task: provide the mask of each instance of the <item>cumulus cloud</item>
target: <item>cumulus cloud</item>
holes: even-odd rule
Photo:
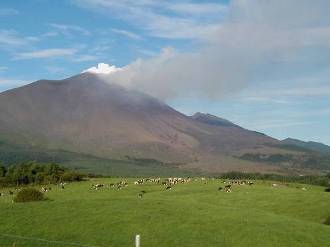
[[[138,59],[115,73],[109,75],[107,80],[132,88],[141,90],[163,99],[180,96],[190,96],[221,97],[237,91],[256,81],[265,81],[270,78],[280,81],[303,76],[327,69],[330,56],[330,16],[328,10],[330,6],[330,0],[293,0],[289,1],[285,0],[268,1],[258,0],[232,0],[226,12],[225,18],[220,20],[215,17],[209,18],[200,17],[201,13],[196,17],[196,9],[194,4],[188,9],[189,15],[168,15],[156,13],[154,5],[166,4],[162,1],[148,1],[147,5],[143,5],[140,1],[135,1],[130,6],[131,1],[120,2],[108,0],[100,0],[87,1],[89,6],[94,3],[93,7],[113,10],[127,8],[127,10],[119,13],[131,13],[130,17],[123,14],[119,17],[133,23],[140,23],[149,22],[141,27],[155,36],[177,38],[183,37],[201,41],[199,48],[194,51],[182,52],[169,48],[163,49],[159,55],[144,59]],[[166,8],[182,12],[182,7],[171,1],[167,1]],[[203,5],[206,12],[213,9]]]
[[[107,64],[103,63],[99,63],[96,67],[92,67],[87,69],[81,72],[83,73],[87,72],[97,74],[107,75],[110,74],[120,71],[121,71],[121,68],[118,68],[114,66],[111,66]]]

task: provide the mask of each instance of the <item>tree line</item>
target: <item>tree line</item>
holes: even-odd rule
[[[241,179],[262,180],[267,180],[284,182],[288,183],[291,182],[307,184],[323,186],[328,187],[330,186],[330,173],[329,173],[325,175],[319,175],[297,176],[287,176],[276,174],[272,174],[250,173],[238,172],[232,171],[234,172],[229,172],[221,174],[218,178],[229,179],[234,179],[232,180],[238,179],[243,180]]]
[[[0,186],[15,186],[33,184],[54,184],[62,182],[80,181],[83,180],[84,176],[83,174],[70,170],[56,163],[40,163],[33,161],[28,162],[24,162],[19,164],[6,167],[0,164]]]

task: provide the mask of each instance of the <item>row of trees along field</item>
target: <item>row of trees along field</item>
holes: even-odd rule
[[[315,175],[293,176],[287,175],[287,176],[276,174],[269,174],[255,173],[233,172],[226,172],[228,173],[224,173],[218,178],[227,179],[243,179],[262,180],[273,181],[286,182],[290,182],[308,184],[330,187],[330,173],[323,175]]]
[[[30,162],[26,162],[6,167],[0,164],[0,186],[14,186],[32,184],[53,184],[61,182],[77,181],[81,181],[85,175],[68,169],[55,163],[40,163],[32,161]]]

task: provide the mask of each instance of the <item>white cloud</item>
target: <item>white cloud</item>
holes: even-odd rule
[[[0,30],[0,45],[14,47],[26,45],[28,42],[29,41],[25,38],[20,36],[16,31],[10,30]]]
[[[88,73],[103,74],[111,74],[116,72],[121,71],[121,68],[117,68],[116,66],[111,66],[108,64],[102,63],[100,63],[96,66],[98,67],[92,67],[87,69],[81,72],[83,73],[90,72]]]
[[[199,3],[201,4],[191,3],[188,1],[167,1],[161,0],[157,1],[149,0],[127,0],[123,1],[111,0],[73,0],[74,3],[83,8],[100,12],[106,15],[110,14],[116,18],[126,20],[136,27],[144,29],[149,35],[157,37],[173,39],[189,39],[191,38],[204,40],[207,36],[217,28],[217,21],[223,18],[223,14],[224,6],[221,4]]]
[[[125,30],[121,29],[117,29],[113,28],[111,30],[115,33],[125,36],[131,39],[137,40],[141,40],[142,38],[141,36],[132,32]]]
[[[17,60],[32,59],[49,58],[66,57],[74,55],[77,51],[76,49],[68,48],[54,48],[52,49],[48,49],[40,50],[29,52],[24,52],[16,54],[14,58]]]
[[[50,23],[48,25],[56,30],[61,33],[67,36],[71,36],[75,33],[79,33],[85,35],[89,35],[91,34],[89,30],[86,29],[76,25],[59,24],[57,23]]]
[[[24,49],[29,48],[30,48],[35,44],[40,41],[39,37],[33,36],[25,36],[18,32],[14,30],[12,30],[0,29],[0,49],[11,53],[15,51]]]

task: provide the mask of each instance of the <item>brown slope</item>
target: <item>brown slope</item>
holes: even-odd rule
[[[221,166],[217,160],[221,157],[232,154],[240,150],[261,147],[266,143],[276,144],[277,140],[255,132],[246,130],[223,119],[218,121],[213,115],[187,117],[160,101],[140,92],[129,90],[114,84],[108,84],[94,74],[85,73],[63,80],[56,81],[42,80],[26,86],[5,92],[0,94],[0,132],[2,137],[12,141],[55,149],[62,149],[92,154],[104,157],[121,158],[128,156],[144,158],[153,158],[168,162],[179,162],[189,163],[202,160],[213,161],[217,167]]]

